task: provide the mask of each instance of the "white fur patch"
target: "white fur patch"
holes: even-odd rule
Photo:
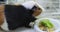
[[[32,9],[35,4],[35,2],[33,1],[28,1],[21,4],[28,9]]]
[[[4,22],[1,26],[2,29],[6,31],[9,31],[8,26],[8,22],[7,24],[6,19],[4,19]]]

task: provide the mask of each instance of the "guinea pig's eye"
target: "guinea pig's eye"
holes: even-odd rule
[[[41,8],[36,8],[39,10],[41,10]]]

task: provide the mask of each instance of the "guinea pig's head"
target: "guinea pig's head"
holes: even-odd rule
[[[41,14],[42,13],[42,9],[37,6],[35,6],[31,9],[34,11],[32,15],[35,16],[37,16]]]

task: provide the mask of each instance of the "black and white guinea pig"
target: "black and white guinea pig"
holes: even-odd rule
[[[17,5],[5,5],[5,11],[4,9],[5,13],[5,19],[2,25],[1,26],[2,29],[7,31],[12,30],[14,30],[20,27],[31,27],[29,26],[30,22],[34,22],[36,20],[35,16],[39,15],[42,11],[41,7],[40,9],[39,6],[34,5],[37,3],[33,2],[28,2],[26,3],[25,3],[21,5],[15,6]],[[28,3],[28,4],[27,5],[27,3]]]

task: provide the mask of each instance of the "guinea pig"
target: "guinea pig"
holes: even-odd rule
[[[2,31],[1,26],[4,22],[4,5],[1,4],[0,7],[0,31],[1,29]]]
[[[4,9],[5,15],[4,22],[0,24],[2,25],[0,26],[3,30],[7,31],[12,30],[14,30],[20,27],[29,27],[30,28],[32,26],[29,26],[30,22],[34,22],[36,20],[35,16],[39,16],[37,15],[41,14],[42,10],[39,5],[35,2],[31,1],[24,3],[17,6],[18,5],[5,5],[5,11]]]
[[[0,26],[3,22],[3,20],[4,16],[3,18],[4,14],[4,6],[2,5],[0,5]]]

